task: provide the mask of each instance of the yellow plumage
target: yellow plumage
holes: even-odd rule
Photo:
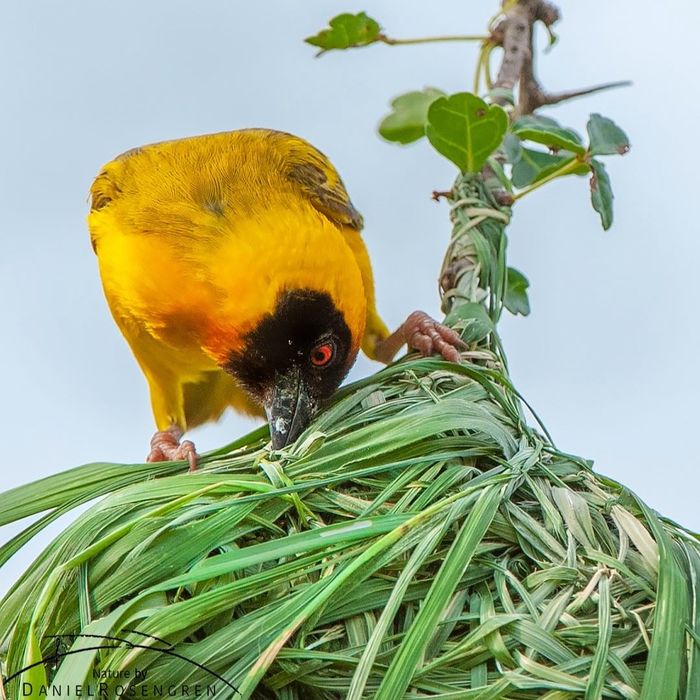
[[[308,143],[288,134],[263,130],[243,130],[155,144],[128,152],[106,165],[92,186],[92,208],[88,222],[109,307],[148,381],[155,420],[160,431],[174,424],[183,430],[219,417],[228,405],[242,412],[261,414],[260,406],[221,368],[264,318],[273,312],[282,291],[307,288],[328,294],[351,330],[353,359],[359,345],[371,358],[388,331],[376,312],[370,261],[359,233],[361,218],[351,205],[340,178],[328,160]]]

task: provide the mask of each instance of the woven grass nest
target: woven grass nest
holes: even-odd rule
[[[148,465],[126,468],[91,465],[63,498],[67,503],[99,488],[111,491],[52,543],[1,604],[2,637],[9,642],[6,677],[27,663],[27,650],[49,656],[56,635],[82,634],[126,639],[135,644],[71,654],[43,667],[54,686],[93,682],[93,670],[148,669],[147,685],[173,682],[216,686],[216,698],[239,696],[212,671],[235,687],[242,697],[269,698],[598,698],[663,698],[678,681],[683,698],[700,698],[696,645],[698,546],[694,536],[660,519],[629,491],[593,473],[586,462],[560,452],[522,422],[518,400],[500,371],[477,364],[454,365],[437,359],[405,360],[348,389],[289,453],[269,454],[259,431],[224,453],[203,458],[199,473],[182,474],[183,465]],[[109,645],[82,636],[65,645],[74,649]],[[124,674],[108,683],[114,697]],[[164,643],[180,656],[161,653]],[[12,680],[6,682],[7,697],[13,697]]]
[[[101,496],[49,546],[0,603],[0,641],[6,697],[22,697],[21,685],[94,688],[104,683],[103,697],[156,697],[155,688],[205,688],[205,697],[295,700],[434,698],[457,700],[619,698],[627,700],[696,700],[700,697],[699,546],[695,535],[658,516],[626,488],[593,472],[589,462],[559,451],[550,439],[526,423],[522,400],[510,382],[494,326],[502,306],[506,210],[497,207],[482,180],[467,177],[456,185],[452,213],[454,228],[445,270],[457,270],[455,288],[445,294],[453,323],[473,342],[462,364],[411,356],[344,390],[288,451],[269,452],[266,427],[202,459],[198,471],[189,475],[184,464],[88,465],[4,493],[0,524],[43,512],[43,517],[0,549],[0,565],[56,517]]]

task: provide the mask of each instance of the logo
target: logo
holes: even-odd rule
[[[134,630],[124,630],[130,633],[139,635],[145,639],[143,644],[119,637],[90,634],[74,634],[48,635],[54,642],[53,652],[40,660],[19,670],[3,679],[5,688],[19,698],[49,698],[53,697],[70,698],[139,698],[214,697],[224,689],[230,689],[232,698],[240,694],[237,688],[215,671],[175,651],[173,645],[163,639]],[[149,668],[135,668],[122,670],[102,669],[97,666],[93,668],[90,682],[37,685],[22,679],[22,674],[39,665],[50,664],[56,666],[67,656],[99,650],[120,648],[154,651],[180,659],[204,672],[209,677],[206,683],[180,683],[168,681],[149,680]],[[78,639],[95,639],[95,645],[73,650],[71,646]]]

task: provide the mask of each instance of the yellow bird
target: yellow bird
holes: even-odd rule
[[[355,360],[360,346],[369,357],[388,362],[405,342],[427,355],[436,351],[457,362],[462,344],[457,334],[418,311],[390,336],[376,309],[371,265],[360,233],[362,218],[352,204],[337,172],[324,155],[302,139],[283,132],[249,129],[158,143],[127,151],[105,166],[92,185],[89,227],[104,289],[114,319],[129,344],[148,382],[157,431],[151,443],[150,460],[188,459],[193,469],[197,458],[191,441],[179,442],[186,429],[218,419],[227,407],[253,415],[268,414],[273,448],[281,448],[302,432],[325,399],[337,388]]]

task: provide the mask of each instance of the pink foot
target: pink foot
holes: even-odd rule
[[[467,350],[467,345],[463,342],[458,333],[446,326],[436,321],[423,311],[415,311],[408,316],[402,327],[404,338],[409,348],[417,350],[424,356],[439,354],[446,360],[459,363],[461,358],[459,350]]]
[[[189,461],[189,472],[196,471],[198,457],[193,443],[188,440],[180,442],[183,433],[177,426],[172,426],[168,430],[156,432],[151,440],[151,450],[147,458],[147,462],[174,461]]]

